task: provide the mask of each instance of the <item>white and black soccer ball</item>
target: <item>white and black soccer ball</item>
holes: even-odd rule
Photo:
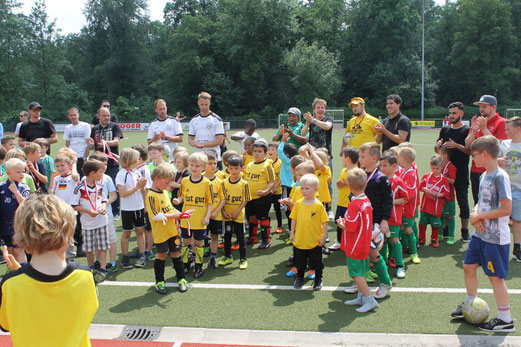
[[[462,307],[462,311],[464,318],[468,323],[477,325],[478,324],[485,322],[488,318],[490,312],[489,307],[486,301],[480,298],[476,298],[471,302],[465,302]]]
[[[343,137],[343,141],[348,147],[350,144],[352,136],[351,132],[346,132]]]

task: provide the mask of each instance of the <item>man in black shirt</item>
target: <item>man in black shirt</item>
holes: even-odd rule
[[[386,105],[389,115],[383,122],[383,124],[376,124],[374,127],[377,135],[376,140],[377,143],[382,143],[382,152],[384,152],[390,148],[396,146],[401,143],[410,140],[411,124],[409,118],[402,114],[400,111],[402,100],[399,95],[391,94],[386,99]]]
[[[45,139],[49,144],[56,143],[58,139],[54,126],[50,120],[39,116],[42,108],[38,102],[32,102],[28,107],[28,111],[30,116],[28,120],[22,124],[18,135],[19,137],[18,142],[19,146],[23,148],[27,142],[31,142],[41,138]],[[47,154],[50,154],[50,145],[49,147]]]
[[[99,119],[98,114],[95,114],[92,119],[90,125],[91,123],[91,128],[94,126],[99,124]],[[110,102],[106,100],[103,100],[100,105],[100,108],[105,108],[109,110],[110,112],[110,106],[111,108]],[[110,113],[110,121],[114,123],[118,124],[118,118],[116,114]]]
[[[442,146],[453,150],[450,160],[457,170],[454,186],[460,211],[462,239],[466,242],[470,240],[468,233],[469,217],[470,213],[468,199],[469,173],[469,159],[470,151],[465,146],[465,140],[468,135],[470,130],[469,126],[465,125],[462,121],[464,113],[464,105],[460,102],[453,102],[448,106],[449,112],[448,119],[450,126],[444,126],[441,130],[435,148],[435,153]]]

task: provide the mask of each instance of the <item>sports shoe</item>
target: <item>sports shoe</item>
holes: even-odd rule
[[[374,298],[379,299],[385,298],[388,295],[392,288],[392,286],[387,285],[383,283],[382,282],[374,295]]]
[[[106,274],[111,274],[117,272],[118,268],[116,263],[109,262],[106,266]]]
[[[315,278],[315,270],[310,270],[307,277],[310,280],[314,280]]]
[[[421,259],[419,258],[418,254],[412,254],[411,253],[410,258],[412,262],[412,263],[416,264],[420,264],[421,263]]]
[[[368,273],[368,275],[375,279],[378,279],[378,275],[375,272],[370,269],[369,269],[367,273]]]
[[[231,258],[224,256],[218,263],[219,266],[225,266],[233,263],[233,258]]]
[[[136,251],[128,253],[128,257],[131,258],[139,258],[139,251]]]
[[[467,229],[463,229],[463,228],[461,229],[462,241],[465,243],[469,243],[470,241],[469,230]]]
[[[203,276],[204,272],[201,266],[197,267],[196,267],[193,277],[195,278],[199,278]]]
[[[266,249],[270,247],[271,243],[270,241],[261,241],[263,242],[259,245],[258,249]]]
[[[363,295],[359,294],[361,295],[357,295],[357,296],[355,299],[349,300],[344,301],[345,306],[346,305],[353,306],[359,305],[360,306],[364,304],[363,301]]]
[[[431,243],[430,245],[434,248],[438,248],[439,246],[439,241],[436,239],[431,239]]]
[[[188,283],[186,279],[184,278],[183,278],[179,280],[178,283],[179,292],[186,292],[188,289]]]
[[[454,237],[448,236],[447,239],[446,243],[449,245],[453,245],[454,243]]]
[[[515,332],[514,324],[513,321],[509,322],[506,322],[498,318],[494,318],[486,322],[479,324],[478,327],[480,330],[494,332]]]
[[[295,265],[295,263],[292,257],[290,257],[290,258],[286,264],[286,267],[294,267]]]
[[[367,283],[371,283],[375,282],[375,279],[371,276],[368,274],[370,273],[366,273],[366,281]]]
[[[257,237],[246,237],[245,240],[245,244],[249,245],[252,244],[256,244],[257,242]]]
[[[322,279],[318,280],[315,280],[313,285],[313,289],[314,291],[318,291],[322,289],[323,283]]]
[[[464,303],[463,301],[462,303],[458,305],[456,309],[451,313],[451,317],[457,319],[463,319],[464,317],[462,311],[462,307]]]
[[[105,272],[97,271],[95,271],[94,274],[94,280],[96,284],[98,284],[104,281],[106,277],[106,276]]]
[[[521,262],[521,251],[518,251],[514,250],[512,255],[512,259],[513,259],[518,262]]]
[[[296,267],[292,267],[286,274],[286,277],[295,277],[297,272],[297,271]]]
[[[292,243],[288,237],[287,239],[284,240],[286,241],[284,241],[286,245],[291,245]]]
[[[155,289],[157,293],[162,294],[167,294],[166,286],[164,281],[160,281],[155,284]]]
[[[357,293],[358,292],[358,288],[357,285],[352,285],[354,286],[349,286],[344,289],[344,293],[349,294]]]
[[[130,263],[129,258],[128,256],[123,256],[121,262],[121,266],[125,269],[129,269],[133,268],[133,265]]]
[[[232,250],[238,250],[240,247],[239,243],[237,242],[235,242],[231,247]]]
[[[407,276],[406,275],[405,267],[398,267],[396,273],[397,278],[399,279],[403,279]]]
[[[297,289],[302,289],[304,282],[303,278],[297,277],[295,280],[294,284],[294,288]]]
[[[425,239],[419,238],[418,243],[420,245],[424,245],[426,243]]]
[[[332,245],[327,248],[330,250],[336,250],[340,249],[340,244],[338,241],[336,242]]]
[[[389,267],[394,268],[396,268],[397,264],[396,266],[396,262],[395,258],[391,257],[389,258],[388,259]]]
[[[362,297],[362,299],[363,305],[355,310],[356,311],[360,313],[364,313],[373,310],[379,306],[373,295],[370,295],[372,296],[368,299],[367,299],[364,297]]]
[[[98,270],[100,267],[100,262],[101,261],[97,260],[93,263],[95,264],[93,265],[95,270]]]
[[[220,243],[219,241],[218,248],[220,249],[224,248],[224,243],[222,240]]]
[[[151,259],[154,259],[155,257],[154,253],[150,251],[145,251],[145,258],[147,261]]]
[[[331,220],[334,220],[334,216],[335,217],[333,212],[332,211],[331,209],[327,214],[328,214],[328,218]]]
[[[208,264],[207,268],[211,269],[213,269],[211,270],[216,269],[216,260],[215,258],[211,258]]]
[[[146,259],[144,255],[142,255],[136,262],[134,266],[138,268],[142,268],[144,267],[146,263]]]
[[[438,241],[443,241],[444,240],[444,236],[441,234],[439,234],[438,237]]]
[[[275,229],[275,233],[280,234],[283,232],[283,231],[282,227],[278,227]]]
[[[243,270],[248,268],[248,263],[246,259],[241,259],[239,263],[239,269]]]
[[[324,254],[329,255],[331,252],[327,247],[323,246],[322,247],[322,254]]]

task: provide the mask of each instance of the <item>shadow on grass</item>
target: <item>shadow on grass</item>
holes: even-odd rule
[[[125,313],[136,312],[142,309],[150,307],[156,307],[162,309],[166,309],[172,306],[172,302],[179,299],[174,297],[175,294],[179,294],[176,289],[168,288],[168,292],[166,295],[162,295],[161,298],[165,298],[167,300],[158,300],[159,294],[156,293],[154,288],[150,287],[145,295],[141,295],[127,299],[110,308],[109,311],[113,313]]]

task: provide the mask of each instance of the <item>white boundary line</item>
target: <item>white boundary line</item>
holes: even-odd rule
[[[191,288],[202,289],[222,289],[245,290],[295,290],[293,286],[285,285],[261,285],[239,284],[220,284],[198,283],[191,283],[187,285]],[[428,287],[424,288],[416,287],[393,287],[392,292],[396,293],[466,293],[465,288],[442,288]],[[141,282],[119,281],[105,281],[99,284],[101,286],[114,286],[137,287],[152,287],[156,284],[153,282]],[[322,291],[336,292],[343,291],[347,287],[339,286],[323,286]],[[478,289],[479,293],[491,294],[493,293],[492,289]],[[509,294],[521,294],[521,289],[509,289]],[[178,287],[177,283],[166,282],[166,286],[171,288]],[[312,290],[312,286],[307,286],[302,290]],[[371,290],[378,289],[375,287],[371,288]]]

